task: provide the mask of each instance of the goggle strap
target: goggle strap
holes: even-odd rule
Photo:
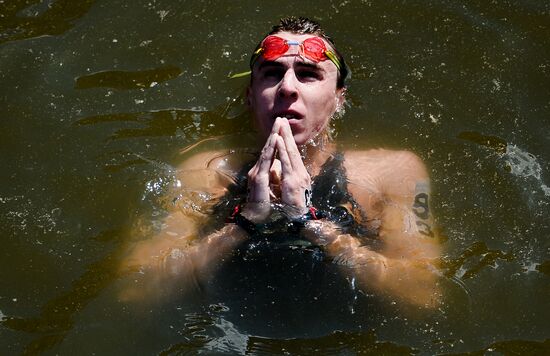
[[[339,60],[338,58],[333,51],[327,50],[326,52],[325,50],[325,55],[334,63],[338,70],[342,69],[341,68],[341,65]]]
[[[234,74],[227,76],[231,79],[234,79],[243,77],[247,76],[251,74],[251,73],[250,69],[249,71],[242,72]]]
[[[252,67],[252,66],[261,54],[263,50],[263,48],[261,47],[257,49],[253,54],[250,61],[250,67]]]

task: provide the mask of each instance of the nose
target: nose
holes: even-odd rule
[[[297,79],[293,70],[291,69],[286,71],[280,83],[278,92],[278,96],[282,98],[289,98],[296,99],[298,96]]]

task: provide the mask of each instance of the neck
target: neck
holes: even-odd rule
[[[332,155],[335,150],[335,144],[327,140],[323,140],[320,142],[316,142],[308,143],[300,147],[300,151],[305,165],[309,173],[312,177],[316,176],[319,172],[321,167],[326,161],[330,155]]]

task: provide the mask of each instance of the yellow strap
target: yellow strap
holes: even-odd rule
[[[251,74],[251,73],[250,69],[249,71],[242,72],[230,75],[227,76],[231,79],[239,78],[247,76]]]
[[[334,52],[328,50],[326,51],[325,52],[326,56],[334,63],[338,70],[340,70],[341,66],[340,62]]]

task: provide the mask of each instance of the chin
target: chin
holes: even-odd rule
[[[302,146],[308,143],[311,139],[310,137],[306,137],[303,135],[298,134],[293,136],[297,146]]]

